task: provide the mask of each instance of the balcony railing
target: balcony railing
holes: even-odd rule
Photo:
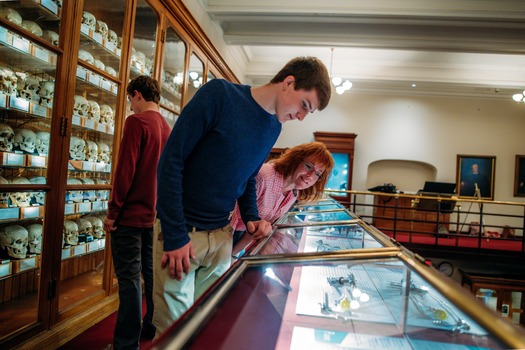
[[[329,191],[332,196],[346,196],[351,200],[343,204],[364,220],[400,243],[415,250],[414,246],[429,249],[447,250],[456,252],[461,251],[480,254],[491,254],[506,255],[510,257],[517,256],[525,259],[525,241],[524,237],[525,225],[525,203],[481,200],[460,198],[454,196],[438,195],[432,196],[415,194],[385,193],[364,191]]]

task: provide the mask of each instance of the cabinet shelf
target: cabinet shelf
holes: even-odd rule
[[[42,75],[46,74],[54,77],[56,72],[56,64],[57,56],[53,53],[10,31],[5,28],[0,26],[0,52],[1,60],[10,67],[16,67],[18,71],[30,72],[35,75]]]

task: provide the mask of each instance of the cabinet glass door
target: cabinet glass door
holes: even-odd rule
[[[0,194],[0,324],[0,341],[8,336],[38,320],[38,300],[42,254],[50,254],[42,250],[43,230],[46,193],[50,189],[47,184],[48,170],[48,155],[54,100],[53,100],[59,37],[61,9],[54,1],[10,1],[0,3]]]
[[[201,59],[198,58],[195,53],[192,53],[190,57],[190,64],[188,72],[187,86],[186,95],[186,102],[190,100],[203,83],[203,79],[204,65]]]
[[[132,40],[132,51],[130,59],[130,79],[143,75],[153,76],[153,67],[155,59],[155,51],[157,24],[157,15],[144,0],[139,0],[137,3],[134,33]]]
[[[166,38],[164,48],[163,66],[161,72],[161,84],[162,88],[160,104],[160,110],[166,119],[169,125],[173,126],[181,110],[182,96],[182,89],[184,81],[184,65],[186,53],[186,44],[172,28],[169,26],[166,30]]]
[[[74,93],[70,95],[74,100],[71,118],[71,133],[69,149],[68,174],[66,187],[61,272],[59,287],[59,313],[89,298],[103,297],[106,238],[102,223],[105,218],[109,200],[115,120],[118,110],[118,95],[121,85],[119,80],[121,65],[121,41],[126,2],[85,1],[80,32],[80,41]]]

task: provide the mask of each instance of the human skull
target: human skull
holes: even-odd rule
[[[21,150],[29,154],[34,154],[36,145],[36,133],[29,129],[16,129],[14,137],[14,149]]]
[[[111,30],[109,30],[108,35],[108,41],[114,45],[116,48],[118,45],[118,37],[115,31]]]
[[[75,95],[74,98],[74,105],[73,110],[74,114],[81,116],[86,116],[87,118],[90,107],[88,100],[83,97],[79,95]]]
[[[102,70],[105,70],[105,65],[101,60],[97,59],[95,59],[94,62],[95,67],[96,67]]]
[[[109,31],[108,25],[105,22],[98,20],[96,22],[96,33],[100,34],[103,38],[108,39]]]
[[[24,84],[22,89],[19,92],[19,96],[29,101],[35,102],[38,103],[40,102],[40,94],[39,96],[40,86],[39,81],[34,78],[27,76],[24,80]]]
[[[45,131],[38,131],[34,134],[36,134],[36,139],[35,144],[37,153],[41,155],[48,155],[49,146],[50,142],[50,133]]]
[[[28,238],[28,231],[23,226],[19,225],[12,225],[0,228],[0,244],[1,248],[5,250],[9,256],[17,259],[21,259],[26,258],[27,254]]]
[[[84,61],[90,64],[94,64],[95,62],[95,60],[92,54],[89,52],[85,50],[79,50],[78,55],[79,58]]]
[[[111,161],[110,149],[108,145],[105,143],[101,141],[99,142],[97,142],[98,150],[98,160],[99,162],[110,163]]]
[[[43,226],[40,224],[32,224],[26,227],[26,228],[28,232],[28,241],[29,253],[34,254],[41,254],[42,236],[42,232]]]
[[[118,75],[115,69],[109,66],[106,66],[105,71],[106,69],[106,72],[115,77],[118,77]]]
[[[1,5],[0,6],[0,18],[6,19],[7,20],[19,26],[22,26],[22,22],[23,22],[21,15],[15,10],[11,8]]]
[[[87,140],[86,143],[87,144],[86,159],[88,161],[97,162],[98,160],[98,145],[94,142],[90,140]]]
[[[100,113],[101,113],[99,104],[95,101],[91,100],[88,100],[89,108],[88,115],[88,119],[97,122],[100,120]]]
[[[64,233],[63,231],[64,240],[65,244],[73,245],[77,245],[78,243],[78,226],[74,221],[66,220],[64,222]]]
[[[39,90],[40,100],[39,104],[48,107],[52,107],[53,103],[54,93],[54,85],[55,85],[54,81],[41,81],[39,82],[40,88]]]
[[[104,104],[100,106],[100,122],[104,124],[107,124],[113,126],[114,124],[114,112],[112,108],[108,105]]]
[[[104,230],[103,229],[103,222],[99,217],[93,216],[88,216],[84,218],[89,221],[91,223],[93,230],[93,234],[94,238],[98,239],[102,238],[105,234]]]
[[[76,160],[85,160],[85,149],[86,141],[82,139],[75,136],[72,136],[70,140],[70,149],[69,154],[71,159]]]
[[[0,193],[0,208],[7,208],[9,205],[9,194],[7,193]],[[0,184],[8,184],[9,182],[4,177],[0,176]]]
[[[10,192],[9,195],[10,201],[11,199],[11,204],[17,207],[29,207],[31,199],[32,193],[28,192]],[[21,185],[31,184],[31,183],[27,178],[23,177],[16,177],[11,179],[11,184],[23,184]]]
[[[93,30],[96,30],[96,23],[97,21],[94,15],[89,12],[85,11],[83,11],[82,22],[84,24]]]
[[[43,35],[43,31],[40,26],[36,23],[32,21],[27,20],[23,20],[22,23],[22,27],[33,34],[38,35],[36,36],[42,37]]]
[[[56,46],[59,46],[59,36],[56,32],[48,30],[44,30],[43,32],[43,36],[42,37],[47,41]]]
[[[83,191],[77,190],[73,190],[71,191],[66,191],[66,201],[71,202],[77,203],[81,203],[83,200]],[[82,185],[82,182],[77,178],[68,178],[67,180],[67,184],[70,185]]]
[[[43,191],[39,191],[41,192],[34,192],[32,193],[33,201],[32,199],[32,204],[43,205],[45,204],[45,197],[46,193]],[[33,177],[28,180],[32,184],[46,184],[47,182],[45,177],[41,176],[36,176],[38,177]]]
[[[2,92],[8,95],[16,95],[17,92],[18,78],[15,73],[15,72],[10,69],[6,67],[0,67],[0,92]]]
[[[96,196],[96,191],[94,190],[85,190],[83,194],[83,198],[84,200],[88,200],[91,202],[95,201],[97,199]],[[93,180],[89,178],[81,178],[80,180],[83,184],[88,185],[93,185],[95,184]]]
[[[5,124],[0,124],[0,151],[7,152],[9,152],[13,150],[13,145],[14,137],[15,135],[13,130],[9,125]]]
[[[91,222],[83,218],[81,218],[77,220],[76,223],[78,227],[78,233],[80,234],[84,234],[87,236],[93,236],[93,228]]]

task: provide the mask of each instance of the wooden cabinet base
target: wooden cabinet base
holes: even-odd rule
[[[16,349],[22,350],[39,349],[55,349],[63,345],[75,337],[110,315],[118,309],[119,302],[117,294],[113,294],[102,301],[97,305],[65,321],[29,340],[19,345]]]

